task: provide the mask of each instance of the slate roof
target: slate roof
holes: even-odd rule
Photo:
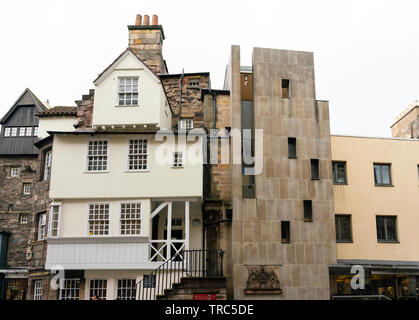
[[[37,116],[40,117],[60,116],[77,116],[77,107],[69,106],[56,106],[49,109],[47,109],[38,113]]]

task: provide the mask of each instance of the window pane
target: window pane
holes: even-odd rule
[[[385,166],[381,166],[382,182],[382,184],[390,184],[390,167],[387,165],[383,165]]]
[[[374,165],[374,180],[375,184],[381,184],[382,179],[381,178],[381,173],[380,166],[378,165]]]

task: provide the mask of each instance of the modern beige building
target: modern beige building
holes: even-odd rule
[[[419,139],[342,136],[332,136],[332,148],[337,251],[337,265],[331,268],[332,295],[352,294],[383,295],[396,299],[416,296],[417,280],[419,273],[419,249],[417,245],[419,238],[417,227],[419,223]],[[351,289],[350,282],[353,276],[348,270],[354,265],[361,265],[365,270],[366,285],[363,291]]]

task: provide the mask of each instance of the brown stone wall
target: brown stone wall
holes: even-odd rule
[[[91,128],[92,126],[93,111],[94,97],[94,89],[91,89],[87,95],[83,95],[81,100],[76,101],[77,107],[78,105],[77,112],[77,129],[84,129]]]
[[[243,199],[241,192],[241,172],[232,168],[233,234],[233,263],[234,299],[329,299],[330,295],[328,271],[329,264],[336,263],[336,256],[332,178],[328,102],[315,101],[313,53],[255,48],[253,54],[253,65],[255,129],[263,129],[263,172],[255,177],[256,195],[255,199]],[[247,285],[247,268],[262,265],[271,267],[280,266],[279,277],[282,294],[245,295],[244,291]],[[235,90],[240,92],[240,78],[237,69],[240,62],[239,48],[233,47],[232,78],[232,108],[233,128],[240,128],[240,97]],[[303,215],[303,200],[313,200],[313,222],[305,222]],[[291,228],[291,243],[281,243],[281,221],[289,221]],[[320,159],[320,180],[311,180],[310,172],[310,159]],[[297,137],[297,159],[288,158],[288,137]],[[282,98],[281,79],[290,79],[290,99]]]
[[[181,113],[182,119],[194,119],[194,128],[204,128],[203,107],[201,100],[201,89],[207,89],[209,86],[209,75],[205,74],[199,76],[199,81],[200,85],[199,88],[188,88],[188,79],[192,77],[196,78],[196,75],[190,76],[185,73],[182,84],[182,100]],[[162,82],[171,107],[173,111],[172,123],[173,127],[177,126],[179,119],[179,97],[180,75],[178,76],[162,77]]]

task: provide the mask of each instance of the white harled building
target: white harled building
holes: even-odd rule
[[[54,136],[51,172],[50,197],[53,201],[50,207],[46,269],[64,270],[64,277],[60,279],[61,286],[57,293],[58,299],[138,299],[137,284],[143,277],[183,250],[203,248],[202,200],[203,194],[203,139],[201,130],[188,131],[187,140],[184,134],[172,134],[172,110],[159,77],[148,67],[134,50],[128,47],[94,82],[95,87],[92,122],[90,127],[73,129],[67,125],[60,130],[56,128],[44,131]]]

